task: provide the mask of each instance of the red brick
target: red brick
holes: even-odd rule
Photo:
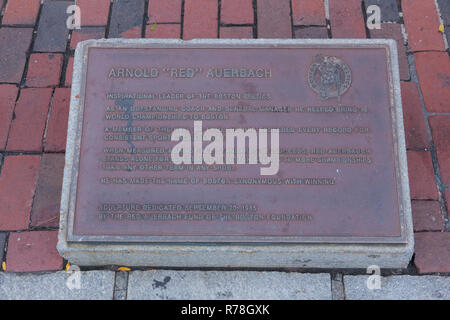
[[[364,18],[362,13],[361,0],[348,0],[346,1],[330,1],[330,21],[333,38],[365,38],[366,36]]]
[[[36,183],[38,176],[39,160],[39,156],[29,155],[25,156],[7,156],[2,167],[0,178],[0,230],[17,230],[28,229],[30,214]]]
[[[110,5],[111,0],[77,0],[77,4],[80,8],[81,12],[81,26],[106,26],[108,22],[108,18]]]
[[[410,76],[409,71],[409,67],[407,57],[407,51],[405,46],[402,32],[400,24],[390,23],[381,23],[381,29],[376,29],[370,30],[370,34],[372,38],[387,39],[393,39],[397,41],[398,55],[399,66],[400,76],[401,80],[409,80]]]
[[[65,52],[66,50],[69,31],[66,23],[69,16],[67,13],[68,6],[73,5],[74,1],[60,1],[44,1],[41,9],[36,37],[34,41],[33,48],[34,52]]]
[[[39,12],[40,0],[9,0],[6,7],[3,18],[2,24],[7,25],[34,25]]]
[[[27,89],[22,89],[15,108],[15,117],[12,122],[7,145],[7,151],[42,151],[42,140],[48,113],[49,104],[52,92],[52,88],[29,88]]]
[[[33,29],[29,28],[0,28],[0,82],[20,83],[23,73],[26,61],[26,53],[30,45],[32,37]]]
[[[302,38],[307,39],[316,38],[320,38],[324,39],[328,38],[328,32],[326,28],[327,27],[307,27],[305,28],[296,28],[294,31],[295,38]]]
[[[153,24],[154,23],[177,23],[181,22],[181,8],[182,0],[153,0],[149,2],[148,7],[148,11],[149,23]]]
[[[221,23],[226,24],[254,24],[254,12],[252,2],[252,0],[221,0]]]
[[[63,54],[43,53],[35,53],[30,56],[26,78],[26,85],[29,87],[39,87],[58,86],[61,72],[63,58]]]
[[[0,87],[0,122],[0,150],[4,150],[6,146],[7,138],[10,126],[11,121],[13,116],[14,107],[17,95],[18,89],[15,85],[6,84],[2,84]]]
[[[220,30],[220,38],[237,39],[246,39],[253,38],[253,27],[244,26],[240,27],[235,26],[237,27],[221,27]]]
[[[420,98],[417,86],[415,82],[401,82],[401,91],[403,103],[403,112],[405,128],[406,144],[407,148],[418,149],[425,149],[429,148],[429,143],[425,120],[423,114]]]
[[[443,215],[442,215],[440,206],[439,202],[435,201],[424,201],[412,200],[412,208],[414,231],[440,231],[444,229]]]
[[[40,160],[39,174],[31,215],[31,225],[34,227],[58,227],[59,219],[59,212],[62,183],[63,173],[65,161],[64,154],[44,154]]]
[[[444,45],[442,35],[438,30],[439,24],[436,8],[434,0],[402,0],[402,6],[403,14],[406,31],[408,35],[408,40],[409,46],[412,51],[435,50],[444,50]]]
[[[450,272],[450,232],[422,232],[415,234],[415,257],[414,261],[419,273],[448,272]]]
[[[450,184],[450,115],[440,115],[436,116],[429,117],[429,122],[437,156],[440,174],[443,184],[449,186]]]
[[[100,39],[105,37],[105,28],[103,27],[83,27],[83,28],[79,30],[75,30],[72,32],[70,46],[71,49],[76,49],[77,44],[82,41],[93,39]]]
[[[446,52],[423,52],[414,54],[420,87],[422,92],[426,108],[430,112],[450,112],[450,106],[449,102],[450,92],[450,60]]]
[[[180,38],[180,32],[181,32],[179,24],[156,24],[156,26],[151,25],[147,25],[146,28],[146,38]]]
[[[290,13],[290,4],[289,0],[257,0],[257,34],[258,38],[292,38],[292,31]]]
[[[430,153],[425,151],[407,151],[408,165],[409,178],[411,198],[414,199],[437,199],[438,197],[436,184],[435,183],[434,172]]]
[[[8,244],[8,249],[6,259],[7,271],[18,272],[46,271],[62,269],[63,261],[56,248],[57,240],[57,231],[33,231],[29,232],[15,232],[10,234]]]
[[[140,26],[135,26],[133,27],[122,32],[121,32],[120,36],[121,38],[130,39],[141,38],[142,32],[142,27]]]
[[[53,97],[51,104],[50,112],[45,139],[45,143],[44,148],[46,152],[59,152],[65,150],[69,110],[70,104],[70,88],[56,88]]]
[[[217,38],[218,28],[218,0],[205,0],[201,1],[195,0],[186,0],[184,7],[183,39],[187,40],[197,38]]]
[[[70,57],[67,64],[66,68],[65,79],[65,85],[67,86],[71,86],[72,82],[73,73],[74,57]]]
[[[292,0],[292,16],[294,25],[307,25],[305,26],[314,25],[318,25],[325,26],[326,22],[324,3],[323,1],[311,0]]]

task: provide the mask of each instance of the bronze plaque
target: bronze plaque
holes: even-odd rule
[[[71,98],[79,101],[77,142],[74,162],[77,167],[73,181],[68,233],[68,241],[133,242],[237,242],[406,243],[402,222],[393,91],[393,79],[390,52],[386,45],[274,45],[267,44],[213,45],[189,43],[117,44],[91,42],[84,48],[83,65],[78,65],[80,77],[80,94]],[[228,129],[257,132],[255,136],[244,138],[244,163],[228,160],[228,152],[238,151],[238,141],[226,151]],[[172,134],[179,129],[189,132],[192,139],[188,141],[191,154],[180,164],[175,162],[172,153],[180,141],[173,139]],[[213,139],[207,140],[205,134],[210,128],[222,134],[222,155],[215,149],[216,161],[207,163],[203,156]],[[272,153],[271,165],[274,169],[268,174],[261,174],[269,165],[260,154],[265,144]],[[275,160],[276,147],[272,140],[278,130],[278,167]],[[251,137],[257,137],[257,150],[250,147]],[[194,133],[194,123],[201,128]],[[249,163],[252,154],[257,162]],[[264,141],[261,131],[268,133]]]

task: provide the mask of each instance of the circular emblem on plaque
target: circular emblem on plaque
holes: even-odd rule
[[[309,86],[318,94],[319,98],[325,100],[331,98],[337,98],[340,103],[340,97],[350,88],[352,81],[352,76],[350,68],[345,62],[338,58],[333,56],[326,56],[318,53],[314,58],[313,63],[309,66],[308,77]]]

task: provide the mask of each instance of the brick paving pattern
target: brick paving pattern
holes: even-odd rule
[[[58,194],[61,184],[74,50],[79,41],[104,37],[147,38],[275,38],[393,38],[398,43],[402,93],[416,246],[412,265],[402,274],[444,274],[450,272],[450,224],[448,219],[450,202],[450,64],[448,43],[450,38],[450,2],[446,0],[242,0],[95,0],[95,5],[89,0],[65,1],[39,0],[0,0],[0,258],[6,267],[6,272],[62,270],[64,264],[55,247],[59,213]],[[380,30],[367,30],[365,8],[373,4],[381,6],[382,25]],[[81,29],[69,31],[66,27],[66,7],[76,2],[81,8]]]

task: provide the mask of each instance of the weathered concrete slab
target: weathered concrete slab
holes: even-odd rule
[[[108,271],[96,271],[80,272],[76,275],[71,272],[60,271],[60,272],[41,274],[29,274],[0,272],[0,300],[101,300],[113,298],[114,280],[114,272]],[[78,277],[80,286],[79,289],[74,276]],[[68,280],[70,284],[67,285]]]
[[[381,277],[381,289],[368,290],[366,283],[369,276],[360,275],[356,276],[344,276],[344,282],[346,299],[355,300],[427,300],[429,299],[450,300],[450,277],[438,276],[411,276],[407,275],[395,276]]]
[[[153,271],[137,271],[131,272],[129,278],[127,299],[133,300],[138,299],[219,299],[223,300],[234,299],[254,299],[292,300],[305,299],[331,299],[331,283],[329,274],[313,274],[270,272],[208,271],[177,271],[155,270]]]

